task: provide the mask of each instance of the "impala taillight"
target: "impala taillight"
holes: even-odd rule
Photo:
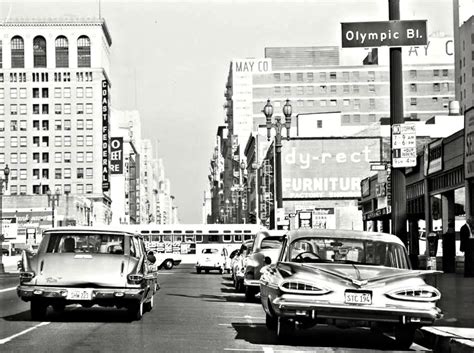
[[[390,292],[385,295],[388,297],[397,300],[412,301],[433,302],[438,301],[441,297],[441,293],[434,287],[427,286],[425,287],[407,288],[395,290]]]

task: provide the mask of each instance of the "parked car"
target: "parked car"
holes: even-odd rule
[[[285,236],[278,261],[264,268],[261,280],[261,302],[266,314],[266,324],[269,329],[276,330],[279,337],[286,338],[292,334],[296,326],[306,328],[321,323],[340,327],[363,326],[393,331],[397,342],[401,349],[408,349],[413,341],[415,332],[420,326],[431,325],[442,316],[442,311],[435,305],[442,295],[439,291],[425,282],[424,276],[439,273],[435,271],[426,271],[412,270],[406,249],[398,237],[390,234],[355,231],[313,229],[291,231]]]
[[[147,253],[140,235],[119,230],[103,229],[88,227],[66,227],[50,229],[44,232],[42,241],[37,252],[33,254],[23,251],[20,267],[20,284],[17,288],[17,294],[24,301],[29,302],[32,320],[44,320],[49,305],[56,311],[62,312],[67,304],[79,304],[86,308],[95,305],[108,307],[127,308],[132,319],[140,319],[145,311],[150,311],[153,307],[153,297],[159,287],[157,280],[157,272],[152,270],[152,265],[156,260],[152,253]]]
[[[244,277],[245,265],[249,254],[252,249],[253,239],[252,240],[248,240],[244,242],[239,250],[232,263],[232,277],[235,289],[239,292],[243,291],[244,287],[243,283],[244,281]]]
[[[228,255],[227,248],[208,247],[204,247],[197,258],[196,265],[196,271],[199,275],[203,269],[207,273],[212,270],[218,270],[221,275],[224,271]]]
[[[245,262],[244,275],[244,285],[245,297],[247,301],[251,301],[255,299],[255,295],[260,291],[260,283],[261,269],[266,265],[265,260],[267,258],[275,262],[279,254],[283,237],[286,231],[259,231],[256,235],[249,255]]]

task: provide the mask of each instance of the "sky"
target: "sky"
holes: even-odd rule
[[[166,176],[171,180],[171,191],[175,198],[181,223],[201,223],[204,190],[208,190],[209,161],[215,144],[217,127],[224,124],[224,92],[231,59],[238,58],[264,57],[264,47],[293,46],[340,45],[340,22],[388,21],[388,0],[291,0],[286,1],[268,0],[237,0],[191,1],[151,0],[146,1],[78,0],[45,1],[41,0],[0,0],[0,19],[11,18],[85,17],[98,18],[100,14],[105,20],[112,37],[111,58],[112,103],[115,110],[139,110],[142,123],[142,137],[151,139],[157,148],[157,156],[163,159]],[[400,0],[401,19],[428,19],[428,33],[440,31],[452,36],[452,0]],[[474,0],[459,0],[461,4],[468,2],[470,6]]]

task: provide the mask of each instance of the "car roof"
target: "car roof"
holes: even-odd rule
[[[130,236],[139,236],[139,234],[121,229],[119,227],[109,226],[65,226],[63,227],[57,227],[48,229],[43,232],[43,234],[64,233],[84,233],[88,232],[99,233],[109,233],[107,234],[113,233],[122,234]]]
[[[300,238],[304,238],[309,236],[313,236],[333,238],[349,238],[365,240],[375,240],[394,243],[398,244],[403,245],[403,242],[396,236],[391,234],[378,232],[373,232],[354,230],[328,229],[300,229],[296,230],[292,230],[287,232],[287,236],[290,242],[291,242]]]

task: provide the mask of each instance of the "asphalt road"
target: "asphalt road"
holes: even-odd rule
[[[326,327],[297,331],[294,339],[284,345],[280,344],[275,334],[266,329],[263,309],[259,303],[246,303],[243,294],[235,293],[229,275],[209,274],[196,274],[189,265],[182,265],[169,271],[160,271],[161,289],[156,296],[154,309],[144,315],[141,321],[129,321],[125,310],[93,307],[88,309],[69,305],[64,313],[59,314],[49,311],[45,322],[30,321],[29,304],[18,300],[15,289],[17,278],[4,276],[0,278],[0,352],[7,352],[210,352],[280,352],[284,351],[343,352],[396,351],[395,343],[390,337],[373,334],[367,329],[350,329],[344,330]],[[413,345],[411,350],[428,351],[417,345]]]

